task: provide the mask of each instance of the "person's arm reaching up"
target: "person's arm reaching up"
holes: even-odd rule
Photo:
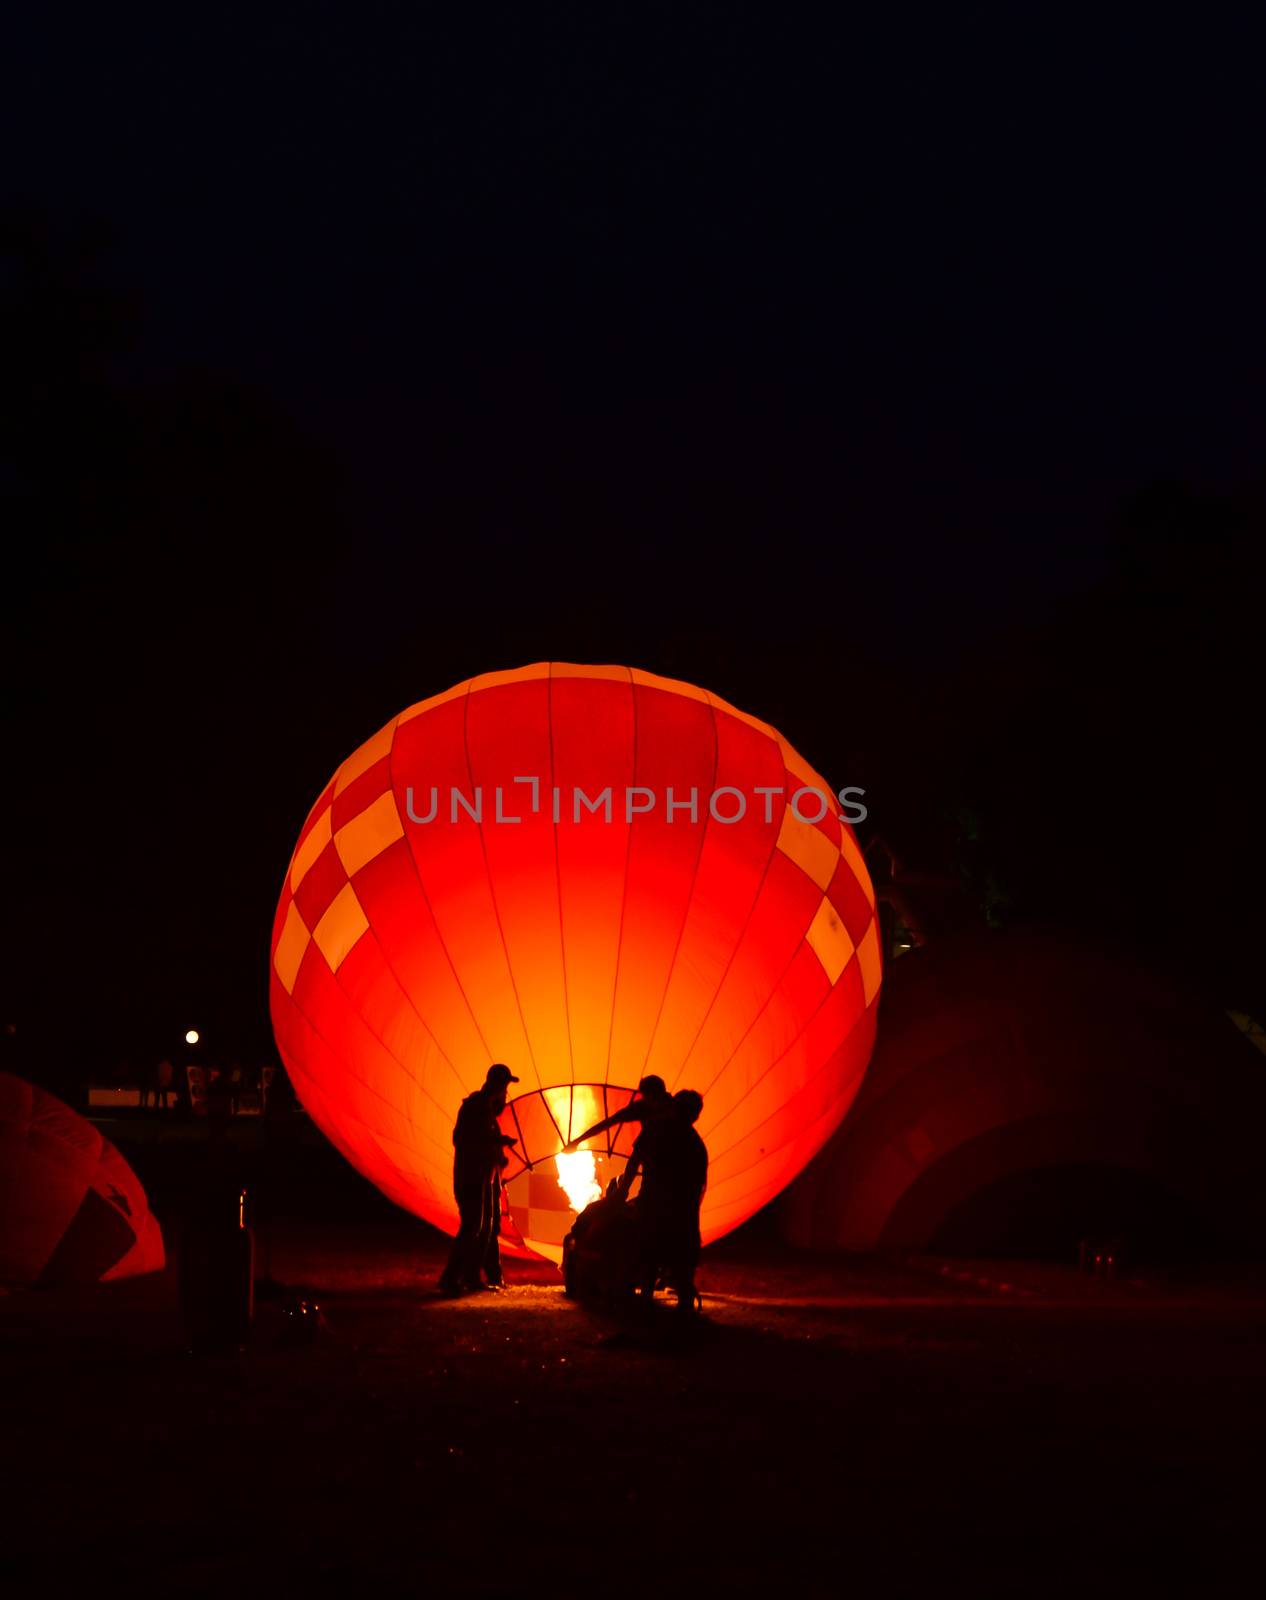
[[[587,1140],[607,1131],[611,1127],[633,1120],[640,1120],[641,1110],[638,1101],[634,1101],[588,1129],[568,1142],[564,1147],[565,1152],[573,1152]]]

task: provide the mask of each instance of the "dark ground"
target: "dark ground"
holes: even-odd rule
[[[1050,1267],[796,1258],[749,1231],[705,1256],[706,1322],[680,1338],[667,1308],[644,1331],[627,1331],[568,1302],[550,1269],[511,1263],[507,1294],[443,1302],[429,1292],[444,1254],[438,1235],[396,1212],[357,1217],[275,1218],[260,1227],[261,1293],[252,1348],[244,1358],[194,1360],[184,1353],[173,1273],[95,1289],[0,1296],[11,1555],[30,1568],[13,1593],[102,1582],[138,1593],[288,1594],[322,1579],[404,1594],[844,1593],[1132,1591],[1161,1582],[1177,1592],[1239,1593],[1259,1554],[1266,1289],[1258,1276],[1099,1284]],[[310,1348],[283,1346],[284,1299],[300,1290],[320,1295],[330,1331]]]

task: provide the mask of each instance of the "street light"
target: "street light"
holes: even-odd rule
[[[189,1029],[185,1035],[185,1042],[190,1045],[196,1045],[199,1041],[200,1035],[197,1029]]]

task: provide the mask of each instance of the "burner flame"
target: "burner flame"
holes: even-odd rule
[[[591,1150],[581,1150],[574,1152],[560,1152],[555,1158],[557,1181],[566,1194],[571,1209],[578,1213],[593,1201],[601,1198],[603,1191],[597,1180],[595,1155]]]

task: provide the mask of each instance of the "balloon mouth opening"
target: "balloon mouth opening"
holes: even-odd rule
[[[609,1084],[568,1084],[532,1091],[508,1103],[499,1120],[503,1131],[518,1142],[508,1150],[509,1161],[505,1173],[506,1204],[502,1218],[502,1244],[515,1253],[561,1262],[563,1241],[580,1210],[604,1194],[611,1181],[623,1173],[640,1127],[636,1122],[619,1123],[587,1140],[573,1153],[563,1147],[595,1124],[626,1107],[635,1097],[635,1089]]]

